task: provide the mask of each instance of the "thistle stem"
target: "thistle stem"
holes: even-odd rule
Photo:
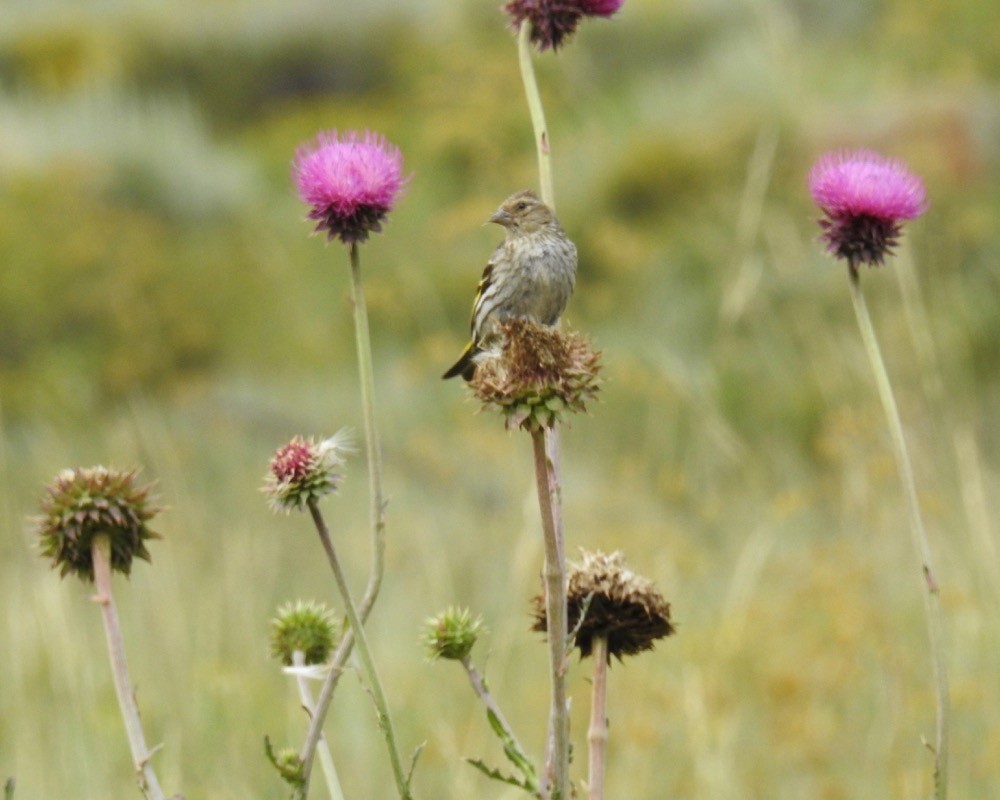
[[[367,309],[361,275],[359,248],[355,241],[350,248],[351,282],[351,293],[354,315],[356,344],[361,394],[369,485],[372,546],[372,565],[365,597],[369,604],[373,603],[379,591],[384,570],[385,538],[385,512],[386,502],[383,495],[381,454],[374,397],[373,361]]]
[[[542,791],[550,791],[552,800],[566,800],[568,795],[569,721],[565,682],[567,625],[565,571],[559,479],[560,448],[558,430],[554,428],[541,432],[533,432],[536,472],[545,540],[546,557],[545,562],[546,608],[549,637],[552,693],[546,759],[546,774],[549,784]],[[555,205],[550,141],[543,107],[534,70],[530,41],[531,24],[524,20],[518,31],[518,60],[533,130],[538,163],[541,200],[554,211]]]
[[[362,670],[366,677],[379,719],[379,725],[385,740],[398,792],[402,800],[412,800],[407,780],[396,745],[394,730],[387,702],[367,640],[363,624],[353,600],[341,565],[316,499],[311,497],[308,502],[309,509],[332,570],[356,644]]]
[[[593,640],[592,658],[594,664],[590,726],[588,732],[589,756],[588,791],[589,800],[604,800],[604,784],[605,762],[608,733],[606,702],[608,662],[608,642],[605,636],[596,636]]]
[[[567,615],[566,572],[561,514],[559,514],[559,484],[548,450],[549,429],[532,430],[535,469],[543,532],[545,554],[544,573],[545,601],[551,680],[551,705],[545,765],[546,777],[545,796],[551,800],[568,800],[569,724],[569,712],[566,691],[567,649]]]
[[[924,596],[936,694],[936,731],[934,748],[934,800],[945,800],[947,793],[949,726],[949,692],[939,585],[934,573],[931,552],[920,510],[912,466],[896,401],[861,288],[858,270],[852,265],[849,271],[851,295],[856,316],[866,351],[873,370],[879,396],[886,418],[907,506],[913,543],[917,552],[926,589]]]
[[[111,542],[107,534],[101,534],[94,537],[92,549],[96,594],[92,599],[100,605],[115,689],[130,747],[138,784],[145,797],[151,800],[164,800],[164,795],[151,764],[152,752],[147,748],[133,686],[128,672],[120,623],[112,593],[111,578]]]
[[[316,750],[326,781],[331,800],[345,800],[336,769],[326,739],[321,734]],[[303,674],[296,674],[295,678],[301,704],[311,719],[315,714],[315,704],[308,684],[308,680]],[[300,668],[306,665],[304,654],[301,650],[295,650],[292,654],[293,666]]]
[[[479,697],[503,733],[504,746],[512,748],[512,754],[517,763],[524,769],[528,771],[525,775],[529,782],[529,787],[532,791],[537,792],[537,779],[530,761],[499,706],[486,685],[485,679],[472,662],[470,656],[466,656],[459,661],[465,669],[475,694]]]
[[[518,53],[520,70],[533,128],[538,160],[541,200],[555,211],[550,142],[544,112],[533,66],[530,43],[531,23],[525,20],[520,26],[518,33]]]
[[[369,483],[372,554],[370,571],[365,590],[357,609],[358,617],[362,623],[366,621],[379,593],[384,572],[385,536],[385,505],[382,484],[381,455],[374,398],[373,362],[367,309],[361,276],[360,255],[357,243],[352,243],[350,251],[351,294],[355,326],[355,336],[361,392]],[[322,734],[322,727],[340,677],[353,649],[355,636],[352,629],[345,633],[333,656],[331,668],[317,699],[316,710],[300,754],[304,767],[305,784],[295,797],[302,800],[307,796],[315,749]]]

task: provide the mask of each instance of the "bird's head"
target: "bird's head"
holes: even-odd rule
[[[549,225],[556,220],[550,208],[543,202],[530,190],[522,190],[512,195],[504,201],[496,212],[490,217],[489,222],[497,223],[505,228],[508,236],[519,233],[531,233]]]

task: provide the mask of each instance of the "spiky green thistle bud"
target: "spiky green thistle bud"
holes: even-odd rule
[[[291,748],[283,748],[276,752],[269,738],[265,735],[265,750],[268,760],[276,769],[282,779],[292,787],[297,789],[305,786],[304,764],[297,751]]]
[[[283,664],[288,666],[293,664],[293,653],[300,650],[303,654],[306,665],[325,664],[333,647],[336,636],[336,626],[333,612],[322,603],[298,600],[281,606],[271,624],[270,644],[272,656],[280,659]]]
[[[470,610],[450,607],[433,618],[427,618],[421,637],[431,659],[441,658],[451,660],[461,660],[468,657],[478,637],[485,630],[481,616],[473,619]]]
[[[33,519],[41,556],[51,559],[53,567],[58,566],[62,577],[71,572],[88,581],[94,581],[92,548],[95,537],[105,534],[111,541],[111,568],[128,576],[135,557],[150,561],[150,555],[145,545],[148,539],[162,538],[145,525],[162,509],[149,501],[153,484],[138,487],[135,482],[138,469],[123,471],[100,466],[62,470],[45,489],[45,494],[40,502],[41,515]]]

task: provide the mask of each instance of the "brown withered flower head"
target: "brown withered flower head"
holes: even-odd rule
[[[652,649],[656,640],[673,634],[676,630],[670,619],[670,606],[648,580],[625,568],[623,554],[581,551],[582,563],[570,565],[567,590],[568,628],[575,633],[573,638],[582,658],[591,655],[595,637],[605,637],[608,643],[608,660],[612,655],[619,659]],[[547,628],[544,596],[538,595],[532,600],[533,630],[545,632]]]
[[[505,416],[508,429],[520,428],[530,431],[553,426],[568,412],[586,412],[587,402],[596,396],[599,389],[600,352],[593,349],[585,337],[577,333],[566,333],[519,317],[499,323],[501,337],[499,349],[487,351],[477,357],[475,373],[470,385],[476,396],[486,407],[500,409]]]
[[[161,537],[148,528],[146,523],[160,511],[160,507],[150,502],[151,484],[137,486],[135,480],[138,470],[122,471],[101,466],[62,470],[47,487],[40,503],[41,515],[33,519],[40,546],[40,555],[51,559],[53,567],[58,566],[62,577],[71,572],[88,581],[94,581],[92,548],[95,537],[103,534],[109,537],[111,548],[111,568],[128,576],[134,558],[151,559],[146,547],[147,540]]]

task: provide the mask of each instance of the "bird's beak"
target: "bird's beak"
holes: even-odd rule
[[[509,227],[513,222],[512,218],[505,210],[500,209],[491,216],[488,221],[489,222],[498,224],[504,227]]]

